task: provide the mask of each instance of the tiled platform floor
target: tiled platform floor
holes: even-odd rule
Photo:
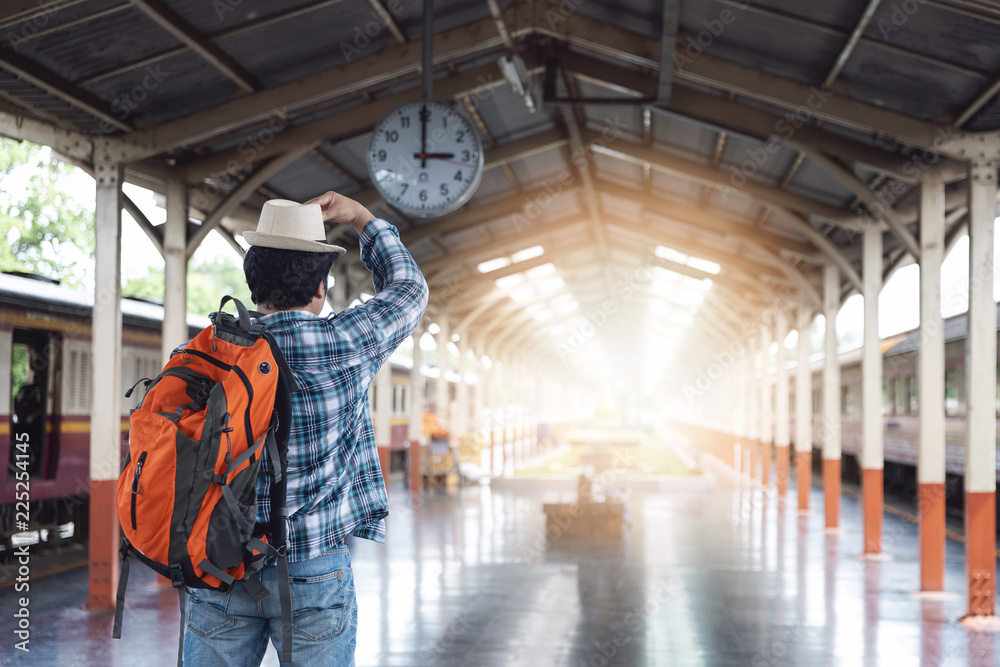
[[[672,493],[633,499],[632,525],[622,542],[546,542],[541,507],[546,493],[494,492],[488,486],[430,492],[412,502],[400,487],[394,487],[388,545],[358,542],[352,551],[360,606],[357,664],[416,667],[568,666],[575,667],[662,665],[681,666],[858,665],[915,666],[1000,664],[1000,635],[968,633],[956,620],[964,611],[962,545],[949,541],[947,586],[952,593],[939,600],[914,597],[917,579],[916,527],[895,517],[886,516],[886,548],[893,558],[882,563],[858,560],[861,541],[858,503],[848,496],[843,499],[844,532],[823,533],[821,494],[813,490],[813,512],[806,516],[748,485],[720,488],[712,491]],[[110,614],[81,611],[86,594],[85,571],[81,568],[33,581],[31,654],[14,651],[12,633],[0,632],[0,663],[6,665],[99,666],[172,665],[175,659],[178,618],[174,590],[155,587],[149,572],[139,567],[129,589],[129,612],[122,641],[110,640]],[[10,587],[0,590],[1,628],[10,628],[15,595]],[[277,665],[272,649],[264,664]]]

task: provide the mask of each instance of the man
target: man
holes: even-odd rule
[[[300,388],[292,396],[292,418],[288,457],[287,520],[289,573],[293,611],[293,657],[295,665],[354,665],[357,617],[354,584],[346,542],[348,535],[384,542],[388,501],[379,466],[367,396],[368,386],[381,365],[414,330],[426,306],[429,291],[420,270],[388,222],[376,218],[361,204],[332,191],[301,205],[279,199],[266,202],[256,231],[243,234],[251,246],[243,260],[247,284],[268,331],[274,336]],[[281,626],[276,567],[265,565],[259,578],[271,595],[258,604],[239,582],[228,595],[206,590],[190,591],[184,647],[186,666],[260,665],[269,637],[280,655]],[[377,294],[364,303],[324,318],[319,317],[326,297],[328,273],[344,248],[326,244],[323,220],[354,226],[360,237],[362,260],[372,273]],[[270,517],[268,490],[271,463],[265,456],[258,480],[258,522],[266,523]]]

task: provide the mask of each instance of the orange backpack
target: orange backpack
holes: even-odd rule
[[[291,662],[291,608],[285,552],[285,478],[290,410],[289,393],[298,388],[273,338],[239,301],[227,295],[210,319],[213,323],[173,355],[156,379],[145,379],[145,394],[130,416],[129,449],[117,486],[118,513],[124,536],[120,549],[121,565],[113,637],[120,638],[130,558],[135,558],[172,581],[179,594],[181,609],[181,643],[179,665],[182,660],[186,587],[229,591],[240,580],[258,601],[269,596],[255,574],[268,556],[276,557],[282,615],[282,661]],[[257,524],[257,477],[265,449],[270,463],[270,526]],[[221,311],[230,299],[236,304],[238,318]]]

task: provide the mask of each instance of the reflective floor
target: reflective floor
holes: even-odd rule
[[[359,542],[352,547],[360,610],[357,661],[358,666],[474,666],[737,665],[756,667],[771,665],[1000,665],[1000,635],[968,633],[956,620],[964,611],[962,546],[949,541],[947,583],[951,594],[925,600],[913,595],[918,577],[915,526],[893,516],[886,516],[886,562],[860,560],[860,509],[855,499],[843,498],[844,531],[824,534],[821,495],[813,491],[813,512],[806,516],[749,486],[728,486],[722,481],[715,491],[665,493],[632,499],[631,524],[622,541],[547,541],[541,505],[557,494],[491,491],[488,486],[436,491],[415,498],[394,486],[388,545]],[[0,663],[22,665],[170,665],[175,661],[178,617],[174,590],[154,585],[152,576],[140,566],[130,584],[123,640],[110,640],[111,614],[81,611],[86,594],[85,571],[78,569],[35,580],[31,589],[31,654],[14,651],[12,634],[0,640]],[[10,627],[15,595],[10,587],[0,590],[1,628]],[[263,664],[278,665],[272,649]]]

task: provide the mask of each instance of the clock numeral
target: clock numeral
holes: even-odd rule
[[[402,116],[400,120],[401,120],[401,128],[409,128],[410,126],[410,117],[408,116]]]
[[[464,143],[464,140],[465,132],[460,130],[457,133],[456,143]]]
[[[380,162],[385,162],[387,159],[387,151],[384,149],[382,149],[378,151],[377,157]]]
[[[440,186],[440,194],[445,197],[449,196],[449,189],[447,184],[442,183]]]
[[[420,191],[419,196],[420,201],[426,201],[428,197],[428,194],[426,189]]]
[[[387,141],[390,143],[396,143],[399,138],[399,133],[395,130],[391,130],[386,133]]]
[[[472,158],[472,152],[469,150],[463,150],[462,153],[462,160],[466,162],[470,161]]]
[[[460,170],[455,173],[454,180],[457,181],[461,182],[463,180],[462,171]]]
[[[401,186],[402,186],[402,190],[400,194],[400,196],[405,195],[406,192],[410,184],[406,183],[402,183]]]

